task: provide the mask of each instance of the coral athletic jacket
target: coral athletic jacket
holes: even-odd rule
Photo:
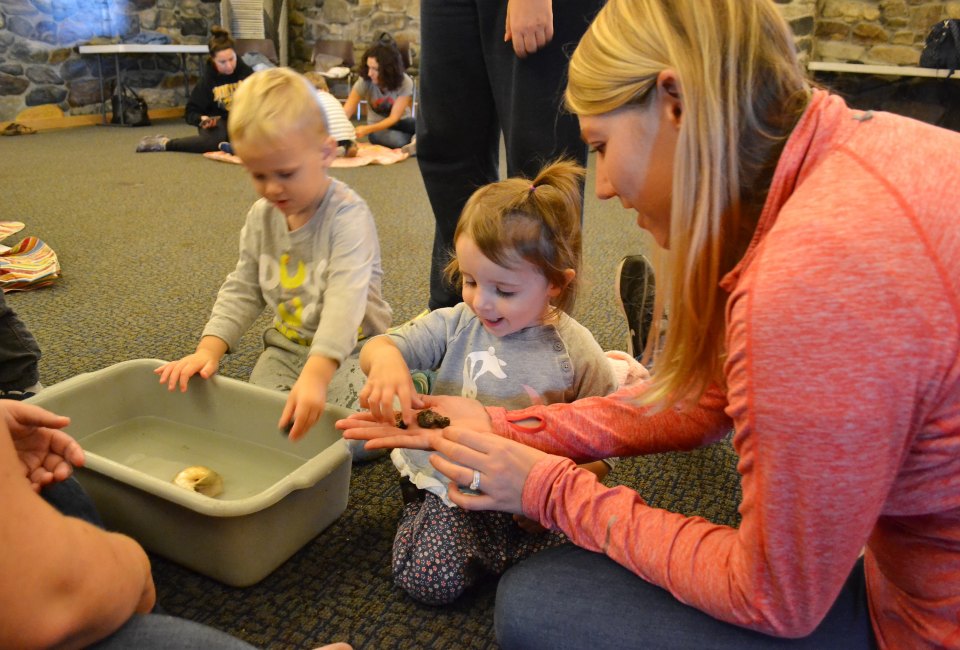
[[[871,617],[879,644],[885,648],[960,647],[960,135],[894,115],[851,111],[841,99],[818,90],[783,151],[754,240],[741,263],[722,282],[728,291],[726,392],[708,391],[695,409],[650,415],[617,395],[519,411],[489,410],[498,433],[542,449],[580,459],[686,449],[713,442],[733,425],[743,489],[742,524],[737,530],[649,507],[632,489],[603,487],[568,459],[551,456],[535,464],[523,489],[524,514],[563,531],[582,547],[604,553],[645,579],[669,590],[679,599],[723,620],[774,635],[793,637],[809,634],[827,613],[863,547]],[[513,423],[529,417],[542,419],[546,429],[536,432]]]

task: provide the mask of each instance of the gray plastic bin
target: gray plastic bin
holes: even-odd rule
[[[293,443],[276,428],[287,395],[224,377],[192,378],[187,392],[169,391],[152,371],[164,362],[152,358],[124,362],[50,386],[27,401],[72,419],[67,430],[86,451],[86,465],[74,473],[93,499],[108,528],[131,535],[149,550],[231,586],[245,587],[260,581],[341,515],[347,504],[351,462],[349,453],[333,424],[349,411],[330,405],[305,438]],[[214,499],[177,486],[170,482],[180,470],[193,465],[206,465],[223,475],[224,492]]]

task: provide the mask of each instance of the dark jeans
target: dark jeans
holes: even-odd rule
[[[876,648],[870,621],[862,560],[858,561],[825,619],[811,635],[802,639],[776,638],[720,621],[677,600],[668,591],[647,582],[605,556],[569,545],[543,551],[508,570],[501,579],[497,593],[495,616],[496,636],[502,648],[598,649],[609,648],[757,649],[788,648],[818,650],[855,650]]]
[[[1,290],[0,292],[0,390],[22,390],[32,386],[39,381],[38,363],[41,356],[41,351],[34,337],[14,311],[7,304]]]
[[[134,648],[150,649],[181,648],[199,648],[215,650],[251,650],[253,646],[216,629],[184,619],[163,615],[158,607],[153,613],[133,616],[113,634],[90,647],[106,650]],[[79,518],[102,528],[103,524],[92,501],[78,481],[71,477],[65,481],[48,486],[42,490],[41,494],[45,500],[65,515]]]
[[[399,148],[409,143],[412,139],[416,132],[416,124],[414,118],[403,118],[392,128],[370,133],[368,139],[370,143],[392,148]]]
[[[436,222],[431,266],[429,307],[433,309],[460,303],[460,294],[443,280],[443,270],[450,258],[456,225],[466,200],[478,187],[499,180],[499,145],[502,130],[506,150],[507,176],[534,176],[544,163],[563,155],[585,165],[587,150],[580,138],[578,119],[561,108],[569,56],[603,2],[599,0],[554,0],[554,38],[545,48],[521,60],[513,53],[512,44],[503,42],[507,0],[421,0],[421,35],[420,96],[416,128],[418,162]]]
[[[179,138],[169,140],[166,146],[166,151],[172,151],[194,153],[204,153],[218,150],[220,142],[229,141],[227,130],[227,122],[225,118],[221,118],[216,126],[212,129],[205,129],[198,127],[198,136]]]

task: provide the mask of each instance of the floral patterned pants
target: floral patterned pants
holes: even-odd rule
[[[392,565],[395,583],[416,600],[433,605],[449,604],[485,575],[500,575],[510,566],[541,550],[565,543],[568,539],[560,532],[527,533],[520,528],[511,514],[491,511],[467,511],[458,507],[447,507],[437,495],[425,493],[423,501],[414,501],[404,506],[394,542]]]

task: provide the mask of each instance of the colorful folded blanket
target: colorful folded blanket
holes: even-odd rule
[[[15,291],[23,291],[48,286],[61,276],[61,270],[57,256],[51,247],[38,238],[30,236],[25,238],[8,250],[0,254],[0,288],[5,293]],[[4,232],[0,224],[0,233]]]

